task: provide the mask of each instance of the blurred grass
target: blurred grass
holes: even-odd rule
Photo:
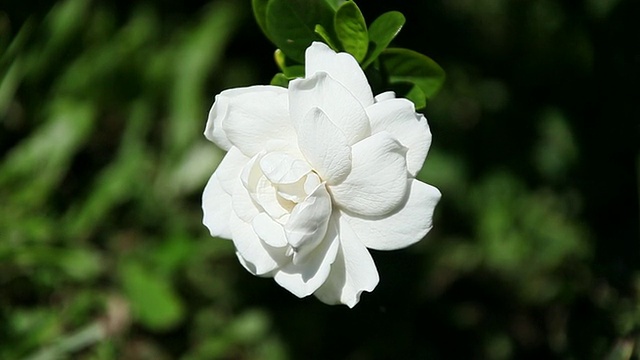
[[[353,310],[326,306],[313,299],[298,300],[268,280],[250,277],[237,262],[231,242],[210,238],[201,221],[199,198],[204,184],[224,154],[201,136],[213,96],[223,88],[268,82],[275,69],[268,44],[252,20],[248,2],[218,0],[207,4],[129,3],[66,0],[26,10],[27,3],[12,3],[0,11],[0,359],[266,359],[483,358],[640,359],[640,273],[638,269],[638,172],[617,169],[628,163],[637,169],[637,120],[620,102],[633,94],[617,83],[603,95],[584,85],[601,85],[631,75],[633,53],[606,37],[624,23],[630,2],[589,0],[574,9],[555,2],[464,1],[386,4],[359,2],[368,20],[387,10],[402,10],[409,20],[398,41],[435,58],[448,72],[448,81],[441,94],[431,101],[427,110],[435,142],[419,178],[439,187],[443,194],[434,229],[426,240],[409,249],[391,253],[374,252],[381,276],[380,286]],[[628,67],[607,67],[610,62]]]

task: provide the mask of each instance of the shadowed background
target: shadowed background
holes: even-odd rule
[[[514,1],[505,0],[359,1],[368,23],[387,10],[400,10],[408,21],[394,43],[429,55],[447,71],[446,85],[424,110],[434,135],[432,148],[419,178],[438,187],[443,193],[432,232],[419,244],[397,252],[372,252],[382,279],[373,294],[364,293],[356,309],[324,305],[312,297],[300,300],[268,279],[254,278],[239,265],[230,241],[211,238],[201,223],[200,196],[205,183],[224,154],[201,136],[214,95],[226,88],[268,83],[275,72],[273,49],[253,20],[249,1],[115,1],[4,1],[0,7],[0,358],[5,359],[392,359],[636,359],[640,357],[640,268],[638,169],[640,34],[636,26],[640,3],[632,0]]]

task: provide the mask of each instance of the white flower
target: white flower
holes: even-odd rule
[[[346,53],[336,53],[322,43],[313,43],[306,51],[306,78],[291,81],[288,89],[272,86],[256,86],[226,90],[217,96],[210,112],[205,132],[207,138],[228,152],[206,186],[203,196],[204,223],[213,236],[232,239],[240,262],[251,274],[273,277],[277,283],[299,297],[313,294],[325,303],[355,305],[363,291],[372,291],[379,281],[378,272],[368,249],[389,250],[403,248],[420,240],[431,228],[434,209],[441,195],[437,189],[414,178],[422,166],[431,142],[431,134],[426,120],[409,100],[396,98],[393,93],[384,93],[374,98],[366,77],[354,58]]]

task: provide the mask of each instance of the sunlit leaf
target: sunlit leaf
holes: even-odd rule
[[[328,31],[322,25],[318,24],[316,24],[314,31],[322,38],[327,45],[336,51],[338,51],[342,48],[339,44],[335,43]]]
[[[405,18],[402,13],[395,11],[391,11],[383,14],[376,19],[370,26],[368,30],[369,44],[369,50],[365,62],[361,65],[365,68],[372,63],[397,35],[402,28],[405,22]]]
[[[295,62],[290,59],[279,49],[277,49],[274,54],[274,58],[276,63],[284,75],[289,79],[304,77],[305,73],[304,65],[299,64]]]
[[[271,85],[285,87],[283,88],[287,88],[289,83],[289,78],[288,78],[282,73],[277,73],[272,79],[270,82]]]
[[[434,61],[430,58],[417,52],[408,49],[394,48],[388,48],[382,52],[379,58],[381,67],[388,78],[390,85],[399,84],[413,84],[423,93],[426,100],[432,98],[439,90],[444,83],[445,75],[444,70]],[[415,98],[421,94],[416,89],[411,88],[406,92]]]
[[[365,20],[360,10],[354,2],[348,1],[341,5],[335,15],[334,25],[336,34],[342,45],[343,49],[354,56],[359,63],[363,61],[367,53],[369,39]]]
[[[347,1],[348,0],[325,0],[325,2],[330,5],[332,9],[337,10],[341,5]]]

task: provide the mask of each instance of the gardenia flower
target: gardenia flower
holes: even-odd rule
[[[434,209],[441,195],[436,188],[415,179],[425,160],[431,141],[431,134],[425,117],[415,112],[414,104],[405,99],[395,98],[394,93],[383,93],[374,98],[366,77],[355,59],[347,53],[336,53],[324,44],[315,42],[306,51],[305,78],[290,81],[288,89],[274,86],[254,86],[227,90],[217,95],[208,117],[205,137],[228,152],[206,185],[203,196],[204,222],[212,236],[232,239],[240,262],[251,274],[274,278],[277,283],[300,298],[313,294],[327,304],[356,305],[363,291],[373,291],[379,280],[379,275],[368,249],[392,250],[406,247],[422,239],[431,228]]]

